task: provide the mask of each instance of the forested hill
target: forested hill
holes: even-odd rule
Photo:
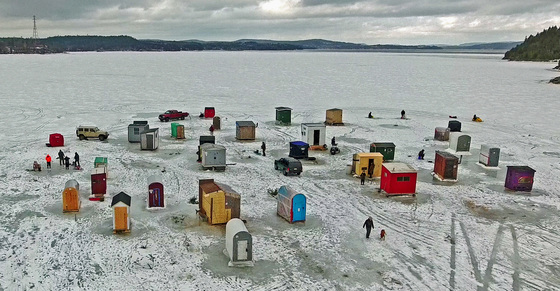
[[[490,52],[505,51],[518,43],[502,43],[468,44],[456,46],[414,45],[404,45],[382,44],[372,45],[316,39],[289,41],[285,41],[254,39],[244,39],[233,41],[213,41],[191,40],[174,41],[145,39],[141,40],[129,36],[121,35],[119,36],[57,36],[40,39],[22,38],[0,38],[0,53],[9,54],[16,53],[52,53],[86,51],[193,51],[212,50],[235,51],[262,50],[328,50],[351,51],[438,51],[446,50],[459,51],[486,51]]]
[[[523,43],[506,52],[503,59],[515,61],[548,61],[558,59],[560,59],[560,30],[557,26],[553,26],[535,35],[536,36],[531,35],[525,39]]]

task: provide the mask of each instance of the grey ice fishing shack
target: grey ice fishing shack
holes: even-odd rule
[[[481,145],[481,147],[479,157],[479,162],[484,165],[488,167],[498,167],[500,151],[500,149],[496,147],[494,147],[487,145]]]
[[[141,133],[141,150],[156,150],[159,146],[159,128],[153,128],[145,131]]]
[[[201,163],[202,167],[206,169],[210,168],[220,170],[225,170],[226,166],[226,149],[224,146],[211,143],[205,143],[200,146],[201,156]]]
[[[131,143],[140,143],[141,141],[141,133],[149,129],[148,121],[133,121],[133,123],[128,125],[128,141]]]

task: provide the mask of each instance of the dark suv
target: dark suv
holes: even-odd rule
[[[275,170],[279,170],[283,171],[283,174],[287,176],[288,175],[300,175],[302,171],[302,165],[300,161],[296,159],[287,157],[289,158],[283,158],[274,161],[274,166]]]

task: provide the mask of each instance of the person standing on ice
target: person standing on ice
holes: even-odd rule
[[[214,127],[212,124],[209,129],[211,134],[212,136],[214,131]]]
[[[366,238],[369,238],[370,234],[372,229],[374,229],[374,226],[372,217],[371,216],[364,222],[363,227],[364,228],[365,226],[366,230]]]
[[[364,185],[366,176],[365,170],[364,172],[363,170],[360,176],[360,179],[361,185]]]
[[[51,163],[52,159],[50,155],[48,153],[45,159],[47,164],[47,169],[50,169],[51,167]]]
[[[64,165],[64,158],[65,156],[62,150],[59,150],[58,155],[59,163],[60,165]]]
[[[70,159],[67,155],[64,159],[65,161],[65,167],[68,171],[70,164]]]
[[[266,145],[264,141],[263,140],[261,147],[263,155],[264,156],[266,156],[266,152],[265,154],[266,149]]]
[[[74,160],[75,162],[75,166],[80,167],[81,167],[80,165],[79,158],[80,158],[77,152],[75,152]]]
[[[401,113],[401,119],[405,119],[406,118],[405,115],[405,110],[402,110]]]
[[[336,146],[337,145],[336,142],[334,135],[331,140],[331,146]]]

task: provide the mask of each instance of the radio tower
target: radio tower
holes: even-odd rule
[[[36,23],[36,18],[34,14],[33,19],[33,37],[32,37],[35,43],[37,41],[38,37],[38,35]]]

